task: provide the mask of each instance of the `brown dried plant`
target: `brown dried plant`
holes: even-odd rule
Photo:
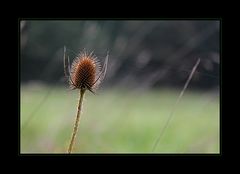
[[[105,76],[107,68],[108,58],[108,53],[107,55],[103,66],[101,69],[100,63],[97,58],[93,53],[94,52],[88,53],[84,50],[75,58],[71,66],[70,68],[70,66],[69,55],[66,59],[66,48],[64,45],[64,72],[66,77],[68,78],[71,90],[72,89],[79,89],[80,95],[77,109],[77,113],[75,122],[72,135],[68,149],[68,153],[71,153],[74,143],[77,132],[80,119],[80,115],[82,110],[83,102],[83,98],[86,91],[87,90],[95,94],[96,91],[103,80]]]

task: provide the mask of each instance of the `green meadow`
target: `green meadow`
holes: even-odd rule
[[[147,90],[108,89],[106,90],[99,90],[96,96],[88,91],[84,97],[83,108],[80,123],[73,151],[75,153],[220,153],[220,129],[219,96],[215,93],[203,91],[192,91],[187,89],[174,110],[174,106],[181,89],[169,89]],[[79,94],[77,90],[72,91],[67,88],[61,87],[33,86],[21,85],[20,98],[20,153],[66,153],[71,136],[75,119]],[[173,114],[167,127],[163,130],[170,115],[173,109]],[[162,132],[162,135],[154,151],[152,151],[155,143]]]

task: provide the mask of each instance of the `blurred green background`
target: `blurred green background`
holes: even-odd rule
[[[162,90],[138,92],[125,90],[113,90],[103,91],[98,95],[86,94],[83,107],[83,112],[81,116],[80,126],[75,145],[75,152],[148,152],[152,152],[153,146],[168,118],[173,105],[177,98],[179,91],[163,89]],[[200,153],[204,152],[209,153],[219,153],[219,98],[214,94],[205,94],[190,92],[186,92],[184,96],[174,112],[174,116],[154,152],[177,153]],[[66,152],[70,139],[75,119],[78,96],[78,91],[71,92],[64,88],[54,87],[48,97],[37,111],[34,116],[21,132],[21,152],[50,152],[62,153]],[[22,86],[21,91],[21,123],[24,124],[31,115],[35,108],[44,97],[49,87],[41,87]]]
[[[77,90],[71,91],[63,72],[63,45],[67,46],[71,62],[77,53],[84,48],[94,52],[102,63],[109,50],[109,63],[106,77],[96,95],[88,92],[85,95],[79,128],[74,148],[74,153],[207,153],[220,153],[219,74],[219,21],[213,20],[177,20],[136,21],[112,20],[78,20],[68,21],[20,20],[21,80],[20,101],[20,153],[66,153],[71,136],[76,114],[79,94]],[[202,59],[186,91],[174,110],[174,105],[198,57]],[[163,135],[159,141],[155,149],[152,148],[161,134]],[[167,122],[173,109],[173,114],[168,126]]]

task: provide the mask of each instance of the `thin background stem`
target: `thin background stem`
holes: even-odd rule
[[[193,75],[196,70],[196,69],[200,62],[200,58],[199,57],[191,72],[181,92],[177,99],[177,101],[176,101],[170,114],[167,121],[160,134],[154,145],[152,149],[152,153],[155,150],[165,130],[169,124],[170,121],[172,117],[176,107],[183,95],[189,83],[192,78]]]

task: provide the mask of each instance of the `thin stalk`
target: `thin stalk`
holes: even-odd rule
[[[152,153],[155,150],[160,140],[163,135],[164,132],[168,126],[175,110],[177,105],[182,97],[191,79],[192,79],[193,75],[197,68],[200,62],[200,58],[199,57],[191,72],[181,92],[177,99],[177,100],[173,106],[173,107],[167,120],[167,121],[162,130],[152,149]]]
[[[78,106],[76,120],[75,122],[73,131],[70,143],[68,150],[68,153],[71,153],[72,151],[73,146],[74,142],[77,132],[80,119],[81,110],[82,110],[83,101],[83,97],[86,90],[85,89],[81,89],[80,92],[80,96]]]

